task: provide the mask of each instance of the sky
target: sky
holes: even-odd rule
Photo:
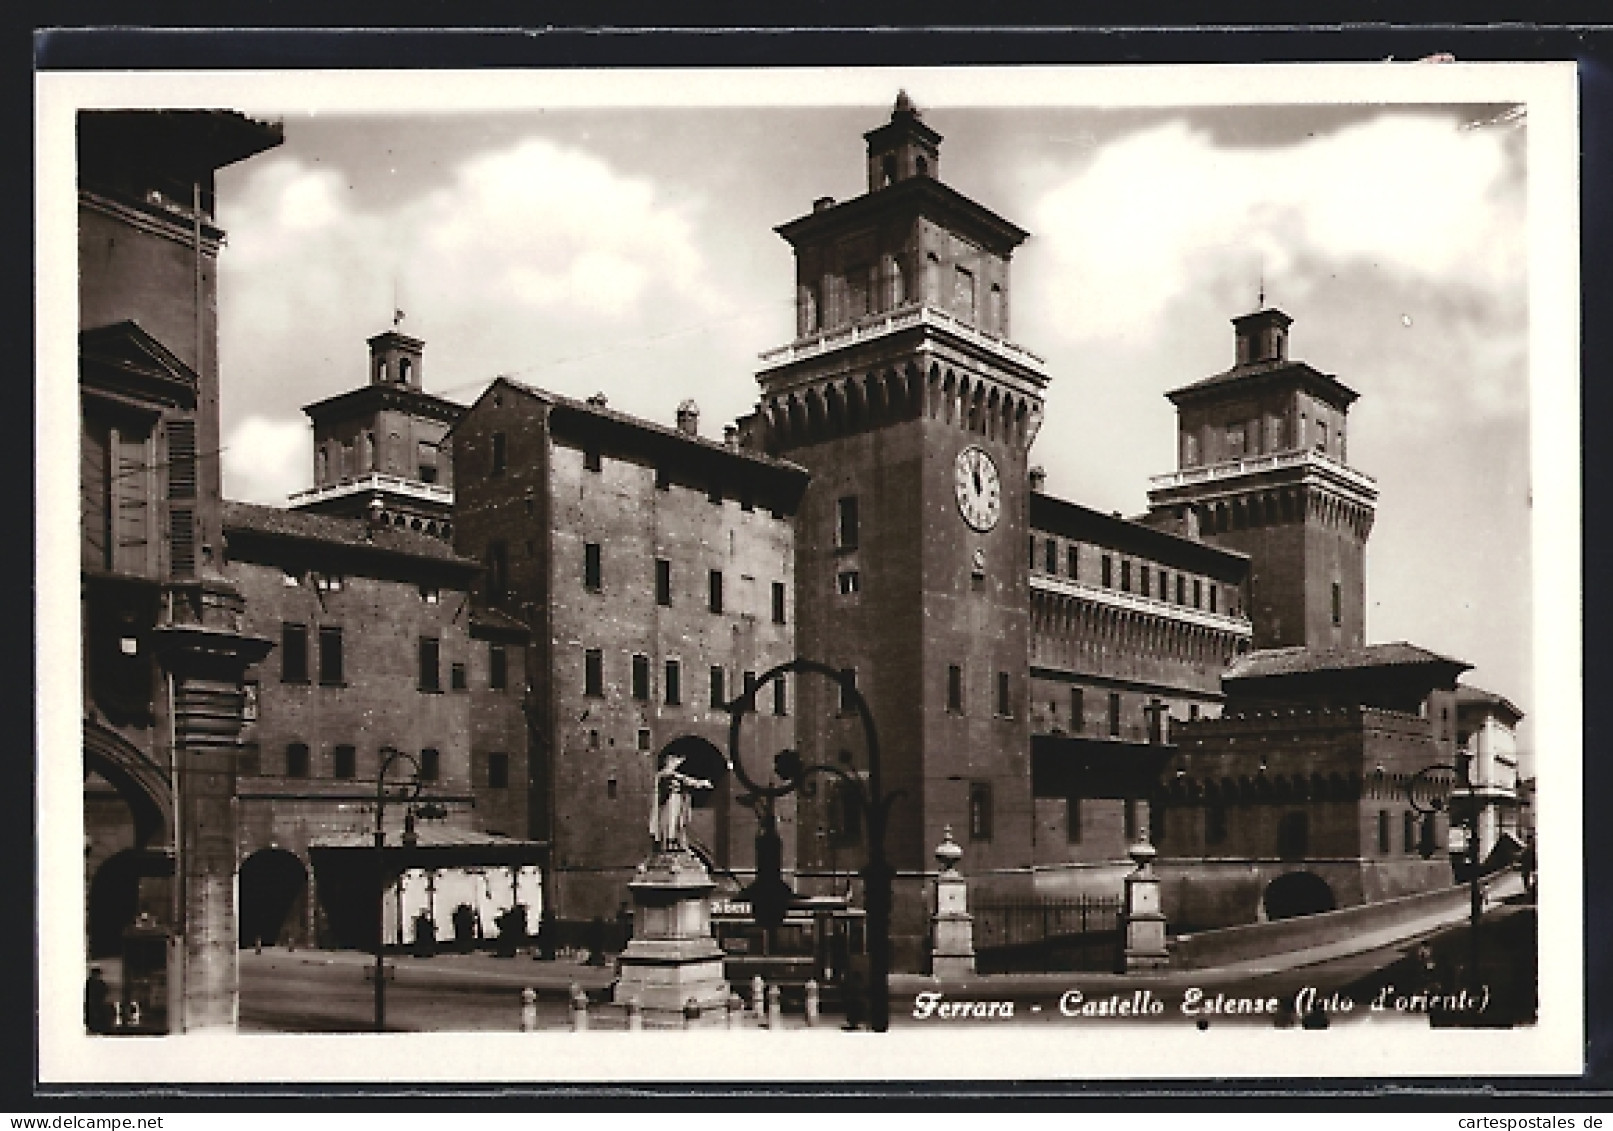
[[[1531,710],[1530,411],[1526,117],[1503,104],[1100,108],[927,105],[922,81],[909,91],[942,141],[941,179],[1032,233],[1013,258],[1013,340],[1047,360],[1046,419],[1030,459],[1048,470],[1048,491],[1103,510],[1141,514],[1151,476],[1175,470],[1175,413],[1163,393],[1231,366],[1233,318],[1256,308],[1259,295],[1294,318],[1290,353],[1354,388],[1349,462],[1377,480],[1381,495],[1368,553],[1368,640],[1406,640],[1476,665],[1466,678]],[[669,424],[681,399],[696,398],[708,436],[755,406],[757,355],[794,335],[791,251],[772,228],[809,211],[814,197],[850,198],[864,191],[864,132],[887,121],[896,84],[866,105],[568,109],[355,115],[243,107],[285,121],[285,145],[220,173],[218,216],[229,237],[220,265],[220,351],[226,496],[273,504],[312,482],[311,428],[300,407],[364,383],[368,339],[404,311],[401,330],[424,340],[426,390],[467,404],[498,374],[578,397],[603,391],[613,407]]]

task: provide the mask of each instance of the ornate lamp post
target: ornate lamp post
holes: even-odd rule
[[[1426,766],[1411,777],[1407,784],[1407,796],[1413,811],[1427,817],[1444,810],[1446,806],[1445,796],[1431,789],[1426,800],[1419,797],[1418,783],[1436,772],[1451,772],[1456,776],[1456,786],[1464,789],[1469,803],[1459,818],[1453,804],[1449,853],[1454,862],[1461,861],[1467,867],[1470,890],[1470,979],[1477,981],[1479,977],[1479,932],[1483,909],[1483,895],[1480,879],[1479,810],[1477,793],[1472,784],[1470,774],[1470,760],[1461,760],[1458,765],[1438,764]]]
[[[382,760],[377,775],[374,841],[376,850],[377,916],[374,981],[375,1031],[384,1031],[385,1011],[384,923],[387,887],[385,861],[384,809],[388,799],[412,806],[406,815],[403,842],[405,848],[412,847],[416,840],[413,825],[413,803],[418,799],[423,785],[419,763],[412,754],[390,747],[381,747]],[[392,765],[400,759],[406,760],[412,768],[412,775],[388,793],[387,778]]]
[[[765,898],[789,894],[780,879],[770,891],[761,856],[767,855],[776,880],[778,856],[775,843],[764,850],[762,841],[778,841],[771,808],[776,798],[796,791],[804,780],[814,773],[839,779],[857,798],[869,835],[868,861],[863,872],[868,929],[869,965],[868,1007],[871,1028],[878,1033],[889,1029],[889,947],[892,870],[885,857],[884,837],[890,805],[901,793],[883,794],[881,783],[880,756],[876,728],[869,707],[853,681],[840,671],[820,662],[798,658],[770,669],[727,706],[730,716],[730,758],[735,775],[758,801],[758,812],[764,827],[758,838],[757,894]],[[773,762],[778,785],[761,785],[747,772],[741,752],[742,723],[746,714],[754,713],[757,695],[763,686],[790,673],[817,675],[834,682],[844,699],[853,705],[861,721],[868,758],[867,782],[837,766],[824,764],[804,765],[796,751],[787,749],[775,755]],[[753,895],[753,907],[765,914]]]

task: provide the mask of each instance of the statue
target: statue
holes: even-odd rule
[[[712,789],[712,782],[680,772],[680,768],[686,758],[680,755],[671,757],[657,773],[650,829],[653,840],[658,850],[670,851],[687,847],[686,833],[690,802],[689,792],[696,789]]]

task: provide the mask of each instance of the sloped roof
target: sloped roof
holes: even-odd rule
[[[477,568],[480,564],[457,555],[449,544],[433,536],[385,525],[372,527],[367,519],[339,517],[225,499],[223,506],[223,524],[227,535],[232,531],[271,537],[344,546]]]
[[[1494,707],[1499,713],[1510,715],[1514,723],[1524,718],[1524,712],[1504,696],[1473,686],[1464,684],[1457,687],[1456,698],[1459,712],[1464,707]]]
[[[1331,375],[1322,372],[1302,361],[1282,359],[1242,364],[1167,392],[1165,397],[1176,404],[1224,386],[1262,379],[1274,379],[1286,377],[1299,381],[1324,394],[1326,398],[1341,407],[1346,407],[1357,399],[1359,394]]]
[[[1354,670],[1412,666],[1449,666],[1459,671],[1469,669],[1473,665],[1446,657],[1406,642],[1400,641],[1366,646],[1354,649],[1320,650],[1301,646],[1253,651],[1238,659],[1225,674],[1224,680],[1268,678],[1314,672]]]

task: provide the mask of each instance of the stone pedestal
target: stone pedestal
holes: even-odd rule
[[[1169,966],[1170,958],[1166,942],[1166,921],[1161,909],[1160,882],[1151,865],[1157,853],[1151,843],[1143,840],[1132,846],[1128,853],[1138,868],[1125,878],[1122,917],[1122,972],[1131,972],[1160,969]]]
[[[972,943],[972,917],[967,910],[967,882],[957,868],[963,852],[953,839],[951,829],[947,826],[942,844],[935,849],[935,856],[940,866],[935,885],[935,913],[932,919],[932,940],[931,973],[938,979],[974,976],[975,972],[975,955]]]
[[[699,1010],[699,1024],[724,1025],[730,990],[723,974],[723,954],[711,932],[709,896],[715,886],[702,862],[687,849],[657,850],[640,868],[629,886],[634,903],[634,934],[620,958],[620,973],[613,999],[622,1005],[636,998],[648,1023],[684,1024],[686,1006],[692,1001]]]

